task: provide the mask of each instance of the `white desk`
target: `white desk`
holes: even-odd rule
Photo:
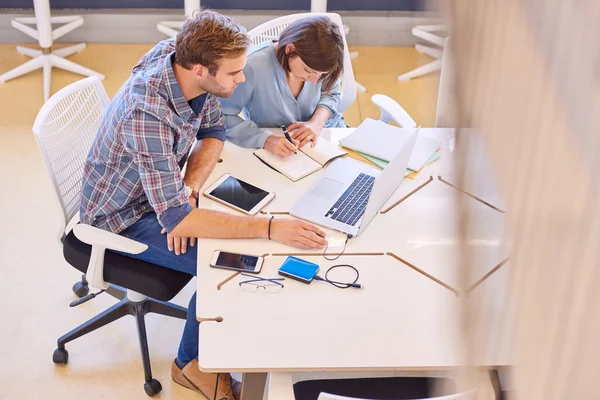
[[[464,196],[477,218],[470,244],[475,247],[479,266],[470,284],[474,284],[472,294],[481,296],[494,312],[489,318],[502,327],[505,282],[497,278],[498,285],[487,285],[488,280],[479,281],[506,257],[508,251],[501,245],[504,232],[504,214],[476,200],[463,195],[437,178],[454,177],[453,156],[447,149],[450,132],[446,130],[424,130],[423,134],[432,135],[444,142],[441,158],[420,172],[415,180],[405,180],[385,206],[384,210],[420,186],[426,185],[388,212],[377,216],[362,235],[349,241],[346,253],[376,253],[380,255],[345,255],[334,261],[328,261],[313,251],[304,251],[263,239],[245,240],[200,239],[198,243],[198,271],[197,316],[199,320],[221,317],[223,322],[208,321],[201,324],[199,364],[206,371],[267,372],[283,371],[404,370],[452,368],[463,364],[460,336],[460,304],[457,295],[457,234],[453,209],[457,196]],[[260,276],[278,278],[277,271],[286,254],[301,254],[320,265],[322,277],[329,266],[349,262],[360,271],[361,290],[336,288],[324,282],[314,282],[308,285],[286,278],[284,291],[276,294],[246,293],[237,286],[243,277],[236,277],[217,290],[217,284],[230,276],[232,272],[207,267],[214,249],[251,254],[268,254]],[[319,172],[294,183],[263,164],[248,150],[227,143],[222,156],[223,162],[217,165],[206,186],[226,172],[276,193],[276,198],[264,211],[273,214],[287,211],[302,193],[314,182]],[[507,353],[493,350],[477,361],[488,366],[506,365]],[[482,186],[490,199],[500,199],[485,179],[467,181],[475,191]],[[333,254],[341,250],[344,235],[326,229]],[[200,198],[200,206],[230,212],[234,212],[206,198]],[[351,130],[330,130],[334,140]]]

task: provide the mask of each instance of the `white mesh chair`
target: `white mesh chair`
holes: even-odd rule
[[[33,131],[56,192],[62,218],[62,227],[59,238],[63,236],[64,230],[71,219],[79,212],[82,168],[99,126],[110,100],[98,78],[89,78],[75,82],[57,93],[41,109],[34,123]]]
[[[122,236],[83,224],[76,224],[72,230],[67,230],[75,221],[80,207],[83,166],[109,102],[108,97],[98,77],[91,77],[76,82],[64,88],[51,97],[40,110],[33,126],[33,132],[53,184],[62,219],[59,236],[66,262],[85,274],[80,282],[76,283],[72,290],[81,298],[70,304],[75,306],[91,299],[104,291],[119,299],[118,303],[58,339],[53,361],[57,364],[68,364],[68,355],[65,344],[126,315],[132,315],[136,318],[145,376],[144,390],[151,396],[161,391],[160,383],[152,378],[144,317],[146,313],[152,312],[186,320],[187,312],[185,308],[168,303],[191,279],[190,275],[138,260],[106,250],[112,250],[139,255],[147,246]],[[98,293],[88,294],[88,279],[90,286],[99,289]]]
[[[282,31],[294,21],[311,16],[327,16],[339,27],[344,43],[344,59],[342,83],[342,93],[338,110],[341,113],[347,109],[356,99],[356,83],[354,77],[351,60],[346,41],[343,24],[340,16],[335,13],[302,13],[300,14],[294,14],[281,17],[268,21],[256,27],[248,32],[252,45],[256,45],[279,38]]]

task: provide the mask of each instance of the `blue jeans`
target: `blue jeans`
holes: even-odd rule
[[[135,258],[168,268],[176,270],[196,276],[197,272],[197,246],[191,247],[189,245],[185,254],[176,255],[174,251],[169,251],[167,245],[167,234],[161,234],[162,227],[158,222],[155,212],[147,212],[138,221],[128,228],[119,234],[147,245],[148,249],[141,253],[136,255],[121,253],[127,256]],[[186,322],[179,348],[178,355],[178,360],[185,364],[198,357],[199,324],[196,319],[196,294],[194,294],[189,303]]]

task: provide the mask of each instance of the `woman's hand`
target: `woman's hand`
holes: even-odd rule
[[[294,144],[290,143],[285,137],[275,136],[277,135],[271,135],[266,139],[264,146],[265,149],[275,155],[285,158],[293,154],[298,151],[299,146],[300,142],[297,140],[293,140]]]
[[[292,138],[299,141],[299,148],[301,148],[305,145],[310,142],[312,148],[316,145],[320,137],[323,126],[317,122],[311,121],[306,122],[295,122],[286,129],[290,132],[295,131],[292,135]]]

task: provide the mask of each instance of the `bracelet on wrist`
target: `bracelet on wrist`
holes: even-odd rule
[[[271,216],[270,220],[269,218],[268,229],[268,239],[271,240],[271,224],[274,218],[274,216]]]

